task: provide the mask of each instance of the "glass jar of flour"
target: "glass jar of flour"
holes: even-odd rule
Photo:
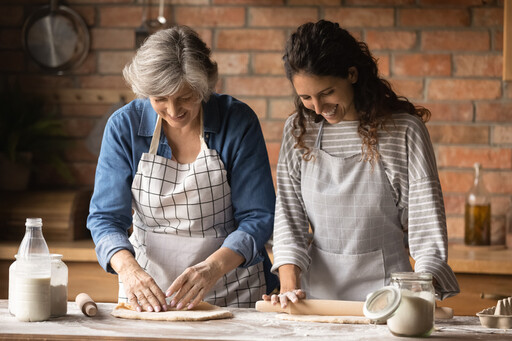
[[[51,292],[50,296],[51,298],[51,316],[56,317],[66,315],[67,311],[68,291],[68,268],[62,260],[63,255],[59,254],[51,254],[51,280],[50,284]]]
[[[391,273],[391,285],[376,291],[368,296],[364,306],[364,315],[377,322],[386,322],[391,333],[396,336],[417,337],[424,337],[430,335],[434,329],[435,299],[435,291],[432,282],[432,275],[428,273],[401,272],[401,273]]]

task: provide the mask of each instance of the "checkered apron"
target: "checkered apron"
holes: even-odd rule
[[[373,168],[369,162],[363,161],[361,153],[344,157],[333,157],[321,149],[322,123],[312,152],[314,156],[312,160],[302,163],[302,195],[313,231],[313,239],[308,252],[311,258],[310,269],[302,276],[302,286],[306,291],[309,298],[365,301],[367,294],[376,290],[387,284],[392,272],[412,271],[403,241],[403,233],[399,218],[399,213],[391,191],[391,186],[380,160],[375,161]]]
[[[142,155],[132,184],[133,232],[129,239],[136,252],[136,260],[146,272],[152,276],[164,293],[175,279],[188,267],[203,261],[222,246],[225,237],[236,229],[236,223],[233,218],[230,188],[223,163],[216,151],[208,148],[201,134],[201,150],[195,161],[190,164],[180,164],[173,160],[156,155],[161,132],[162,119],[158,117],[149,152]],[[238,268],[222,276],[203,300],[219,306],[253,307],[256,301],[260,299],[266,288],[262,262],[246,268]],[[124,291],[120,282],[119,302],[127,302]]]

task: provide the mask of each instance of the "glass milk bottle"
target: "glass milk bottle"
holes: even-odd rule
[[[50,284],[51,292],[51,317],[57,317],[66,315],[67,311],[68,287],[68,269],[66,265],[62,260],[63,255],[59,254],[51,254],[51,280]]]
[[[15,315],[15,298],[14,294],[15,290],[15,278],[16,264],[16,260],[10,265],[9,270],[9,277],[8,298],[8,310],[11,315]],[[13,257],[17,258],[17,254]]]
[[[490,245],[491,219],[491,209],[490,198],[483,182],[481,171],[481,166],[478,162],[474,164],[475,172],[474,183],[466,198],[465,209],[465,231],[464,240],[466,245],[475,245],[479,246],[484,245]]]
[[[51,263],[49,250],[42,233],[42,218],[27,218],[25,235],[20,245],[17,256],[15,274],[15,305],[14,309],[17,320],[29,322],[38,321],[45,321],[50,317],[51,311],[50,283],[51,277]]]

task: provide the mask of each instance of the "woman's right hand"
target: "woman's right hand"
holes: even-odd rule
[[[281,286],[279,295],[275,294],[271,295],[263,295],[263,299],[267,301],[271,301],[273,305],[280,303],[281,307],[285,308],[290,300],[293,303],[297,303],[301,299],[306,299],[306,294],[300,287],[300,279],[301,271],[299,267],[295,265],[291,264],[286,264],[279,267],[278,272],[279,270],[280,286]]]
[[[130,305],[138,311],[146,310],[150,312],[154,311],[158,312],[167,310],[165,296],[152,277],[143,270],[129,251],[125,250],[121,250],[112,256],[110,263],[113,269],[118,273],[120,281],[123,283],[124,291]]]

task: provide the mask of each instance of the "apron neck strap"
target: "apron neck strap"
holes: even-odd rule
[[[157,120],[153,134],[149,151],[147,152],[150,154],[157,154],[158,147],[159,145],[162,128],[162,117],[159,115],[157,115]],[[201,145],[201,151],[208,150],[208,147],[204,139],[203,115],[203,110],[202,105],[199,112],[200,126],[200,132],[199,136]]]
[[[321,147],[321,141],[323,133],[323,129],[325,120],[322,120],[320,123],[319,131],[318,132],[315,143],[315,147],[316,149],[320,149]]]

